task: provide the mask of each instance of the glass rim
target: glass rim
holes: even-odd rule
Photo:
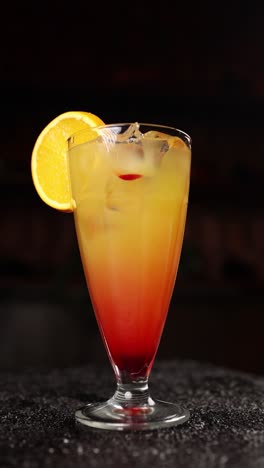
[[[139,130],[141,126],[146,127],[166,130],[166,129],[175,132],[175,136],[180,136],[188,145],[189,149],[191,149],[192,139],[190,135],[186,132],[176,127],[164,124],[151,123],[139,122],[129,121],[131,122],[120,122],[94,126],[85,128],[77,131],[70,135],[67,140],[69,146],[71,142],[73,144],[73,138],[79,135],[85,134],[85,132],[94,131],[110,128],[119,127],[128,127],[135,124],[139,124]],[[77,143],[76,146],[79,144],[83,143]]]

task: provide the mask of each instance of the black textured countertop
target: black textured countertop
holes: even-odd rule
[[[191,412],[190,420],[181,426],[154,431],[121,433],[117,432],[76,427],[74,419],[74,410],[86,402],[107,398],[112,395],[115,387],[113,373],[110,368],[97,368],[91,365],[80,368],[39,372],[28,371],[16,374],[0,373],[0,467],[36,468],[49,467],[64,468],[139,467],[208,468],[215,467],[260,468],[264,467],[264,382],[262,378],[195,362],[172,361],[155,363],[150,380],[151,395],[155,397],[184,404]]]

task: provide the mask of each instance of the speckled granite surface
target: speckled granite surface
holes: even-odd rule
[[[19,374],[0,374],[0,467],[32,468],[53,467],[59,468],[118,467],[140,467],[209,468],[213,467],[260,468],[264,467],[264,382],[261,378],[193,362],[174,361],[172,362],[157,362],[153,369],[150,384],[152,396],[184,404],[191,412],[191,419],[182,426],[148,432],[121,433],[76,427],[74,420],[74,410],[84,403],[109,397],[114,390],[114,377],[110,367],[97,369],[92,366],[38,373],[30,371]]]

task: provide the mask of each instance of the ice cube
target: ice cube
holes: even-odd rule
[[[144,149],[144,156],[146,165],[150,166],[151,167],[157,168],[159,167],[163,157],[165,153],[169,150],[169,146],[167,140],[157,139],[150,139],[146,138],[143,143]]]
[[[138,179],[142,177],[152,177],[161,163],[164,154],[169,150],[171,146],[180,145],[185,145],[180,138],[172,137],[164,133],[154,131],[150,131],[144,134],[140,133],[140,124],[134,123],[128,127],[124,133],[121,133],[121,126],[117,126],[103,129],[102,139],[105,147],[107,148],[107,159],[112,169],[117,176],[126,181],[130,181]]]
[[[139,129],[140,126],[137,122],[132,124],[122,133],[122,127],[117,125],[115,126],[111,126],[100,129],[100,138],[109,152],[112,149],[114,145],[120,143],[139,142],[142,140],[143,136]]]
[[[116,211],[120,211],[119,202],[120,194],[118,199],[118,190],[116,190],[116,181],[115,181],[111,178],[110,178],[107,183],[105,189],[105,203],[106,207],[110,210]]]
[[[142,141],[137,141],[132,143],[117,143],[113,149],[112,147],[111,158],[111,163],[114,171],[117,175],[125,180],[133,180],[142,176],[145,162],[144,159],[144,150]],[[127,177],[130,175],[132,177]]]
[[[142,140],[143,136],[139,129],[140,128],[140,124],[136,122],[132,124],[131,124],[127,130],[123,133],[118,133],[117,136],[117,142],[139,142]]]
[[[186,144],[184,142],[181,138],[174,136],[173,136],[157,131],[152,130],[147,132],[144,135],[145,138],[153,140],[153,139],[158,140],[165,142],[167,142],[168,148],[172,148],[183,149],[187,148]]]
[[[116,144],[112,149],[111,154],[111,164],[114,171],[121,179],[128,181],[132,181],[144,176],[147,177],[152,177],[155,173],[161,162],[163,156],[169,148],[168,142],[166,140],[158,139],[147,139],[143,138],[136,138],[133,140],[129,139],[129,143],[125,142],[124,143],[118,142]]]

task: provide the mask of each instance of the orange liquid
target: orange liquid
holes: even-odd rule
[[[95,142],[78,146],[71,150],[70,159],[71,179],[73,195],[76,203],[75,221],[79,245],[86,279],[98,324],[111,360],[118,370],[129,374],[131,378],[147,376],[150,371],[159,343],[169,306],[173,289],[180,257],[185,224],[189,185],[190,161],[190,152],[188,148],[172,148],[164,155],[161,163],[150,176],[134,177],[116,175],[106,161],[110,156],[97,147]]]

